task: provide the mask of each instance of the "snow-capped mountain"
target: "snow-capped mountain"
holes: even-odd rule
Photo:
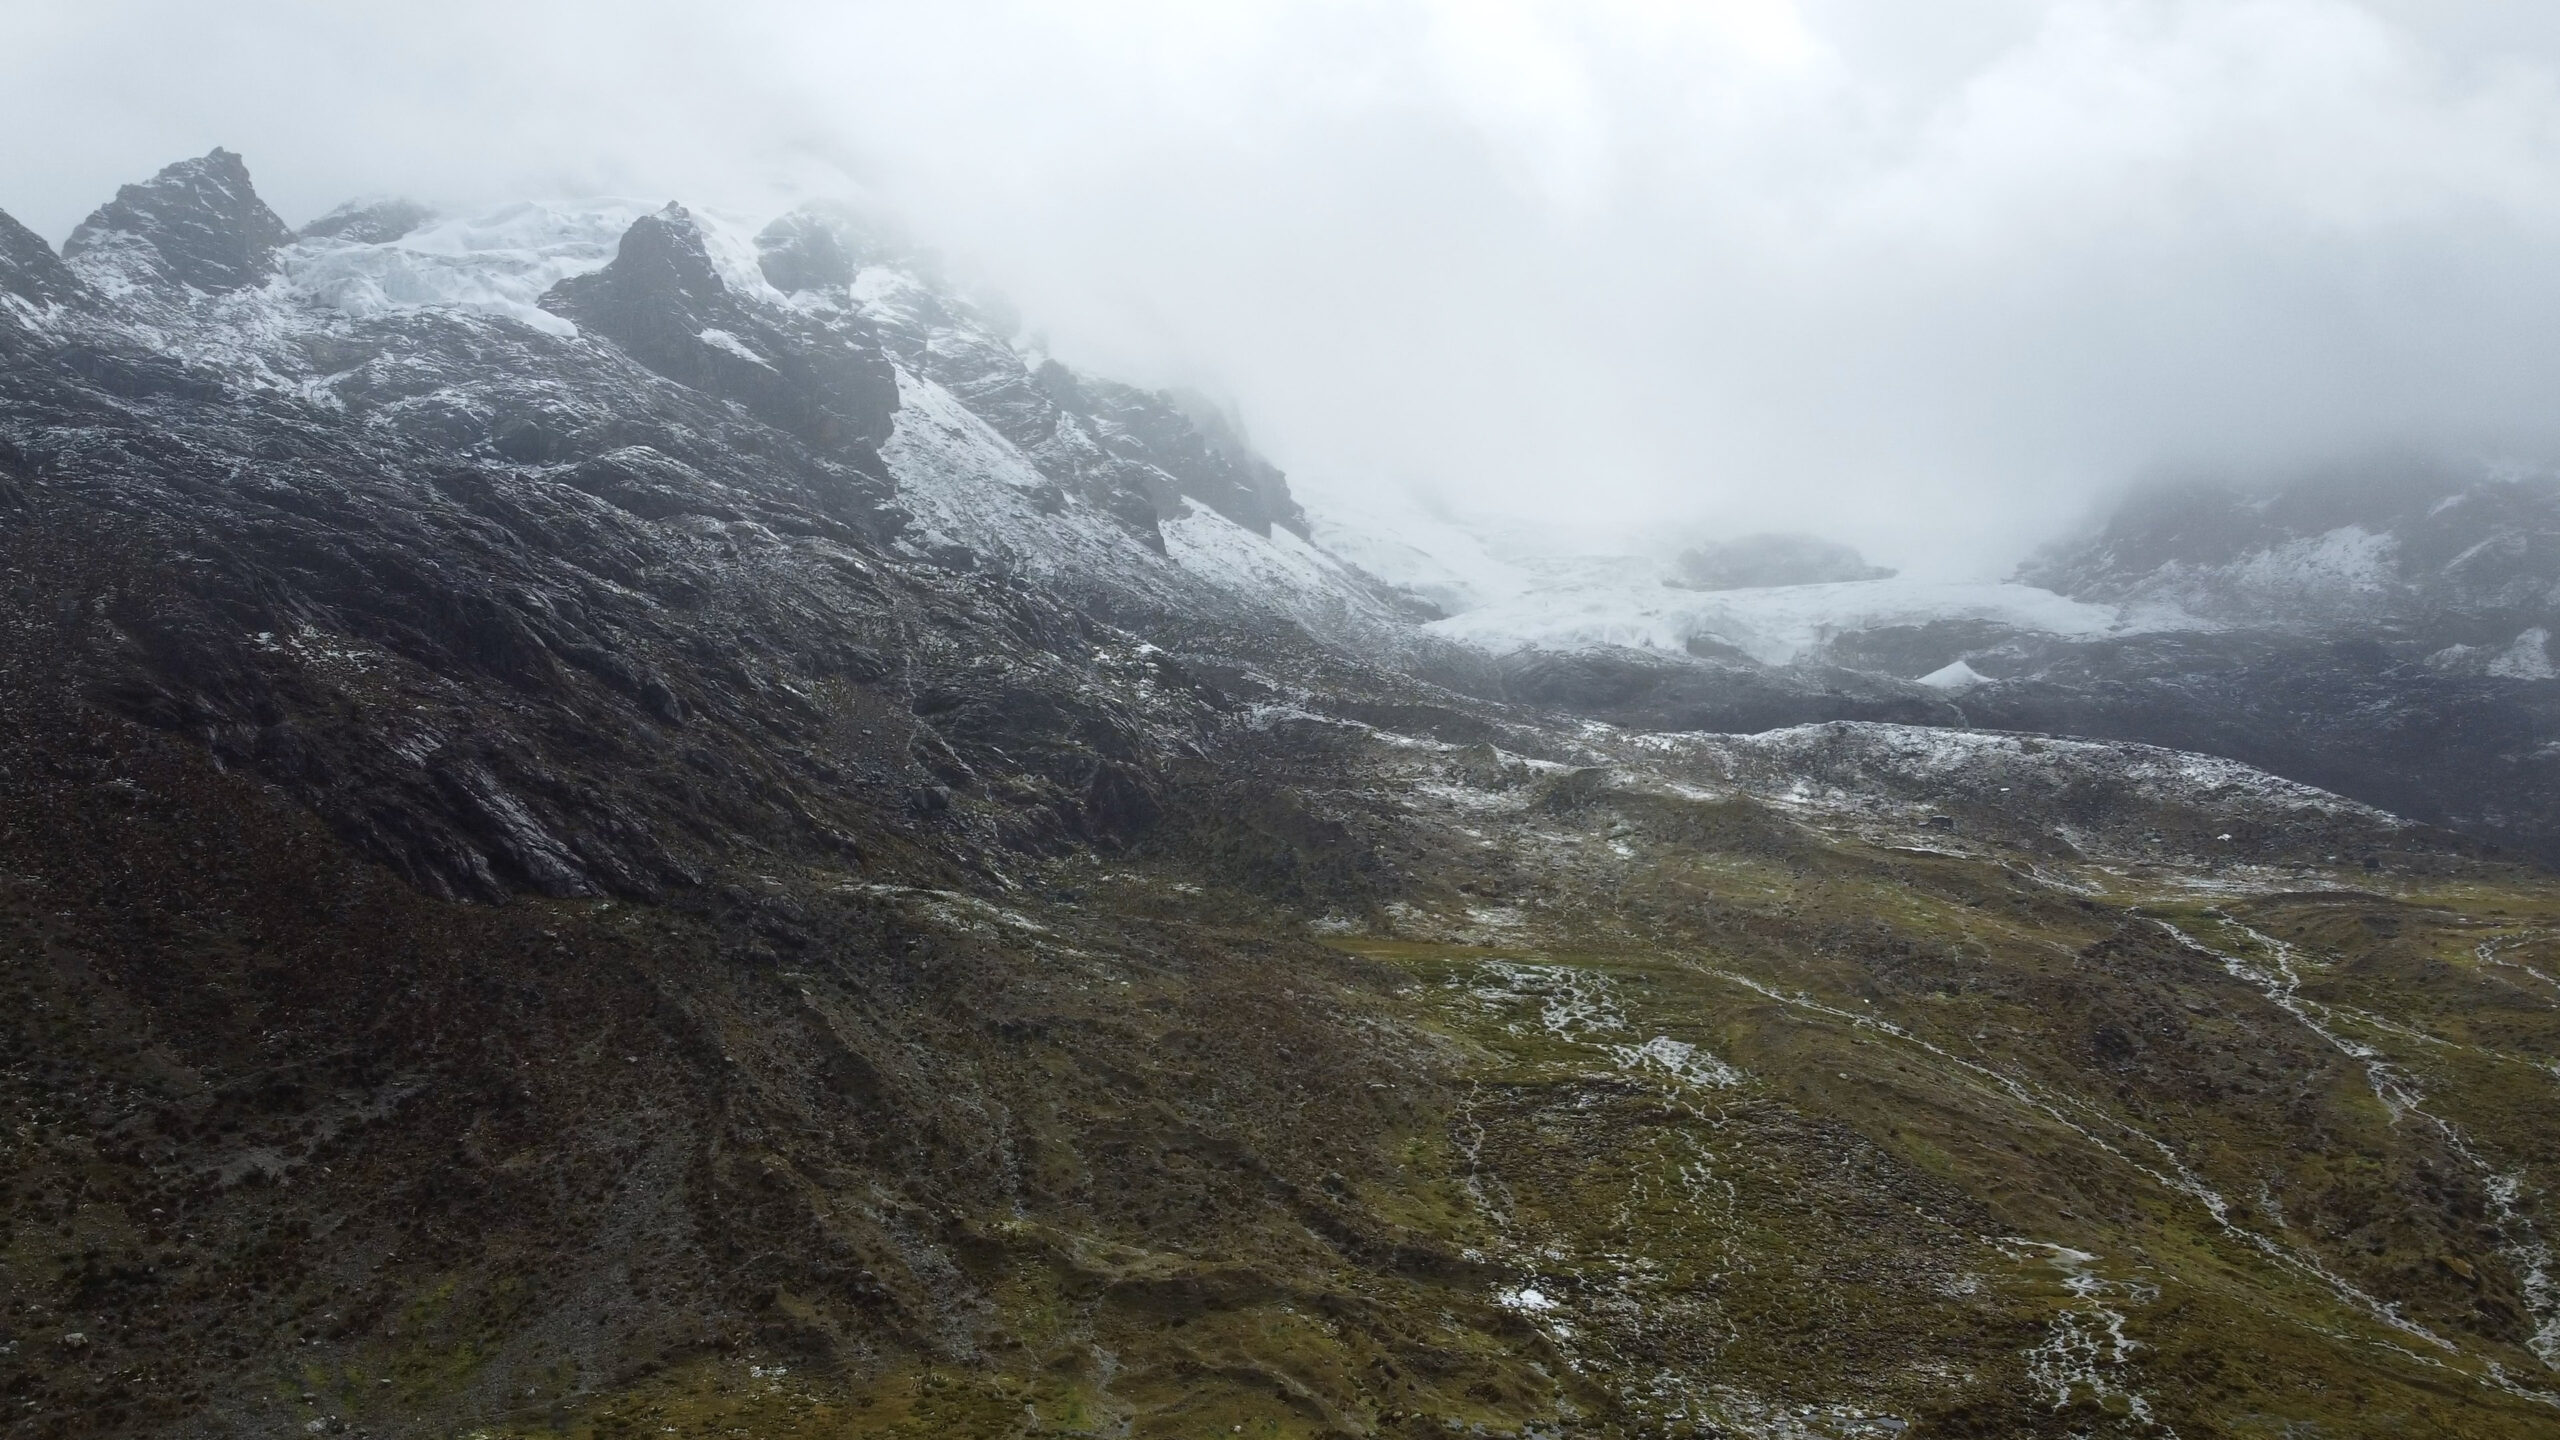
[[[67,332],[104,325],[146,331],[162,354],[324,404],[362,406],[385,371],[363,337],[426,315],[519,345],[532,333],[576,344],[583,338],[792,434],[825,462],[889,484],[910,521],[897,543],[955,564],[1006,566],[1146,609],[1270,611],[1329,635],[1385,642],[1402,627],[1397,598],[1312,544],[1282,474],[1236,439],[1221,418],[1021,352],[971,307],[925,282],[907,257],[841,210],[805,209],[757,230],[717,216],[621,201],[519,204],[476,216],[440,216],[400,199],[354,202],[293,233],[258,201],[239,157],[218,150],[125,190],[77,230],[61,264],[31,235],[7,252],[27,322]],[[570,456],[563,426],[498,403],[483,375],[465,374],[437,398],[491,455],[535,471],[577,472],[600,493],[638,496],[669,457],[644,445]],[[60,306],[67,284],[109,307],[93,315]]]
[[[1336,481],[1307,505],[1212,406],[1087,376],[1017,344],[1002,306],[965,297],[887,229],[843,208],[812,207],[760,224],[663,203],[524,203],[464,217],[389,198],[355,202],[292,232],[259,201],[239,158],[219,150],[120,191],[58,254],[13,223],[0,227],[0,341],[75,379],[81,394],[182,437],[200,414],[277,464],[234,492],[182,491],[172,505],[240,504],[307,460],[277,436],[342,447],[361,461],[311,476],[320,504],[345,504],[349,476],[380,468],[431,508],[489,509],[453,498],[456,466],[515,505],[603,507],[663,548],[674,525],[722,547],[856,545],[948,572],[1036,585],[1116,624],[1283,631],[1489,699],[1650,728],[1743,730],[1843,719],[2060,731],[2222,753],[2420,817],[2537,847],[2559,844],[2560,754],[2544,751],[2560,526],[2548,486],[2398,470],[2363,485],[2328,482],[2255,497],[2206,490],[2142,495],[2096,536],[2056,550],[2005,583],[1894,578],[1704,590],[1678,555],[1587,556]],[[20,419],[7,439],[35,468],[77,472],[113,424],[33,425]],[[553,653],[611,654],[593,635]],[[2443,735],[2414,760],[2400,736]]]
[[[1449,613],[1423,630],[1490,659],[1466,684],[1517,701],[1645,728],[1747,730],[1847,719],[2088,735],[2225,755],[2402,812],[2550,854],[2560,843],[2560,695],[2550,639],[2560,628],[2560,484],[2410,460],[2263,489],[2189,485],[2136,491],[2099,529],[2041,553],[2007,582],[1939,582],[1900,577],[1701,590],[1676,554],[1558,555],[1537,537],[1363,496],[1311,505],[1318,536],[1368,570],[1432,599]]]

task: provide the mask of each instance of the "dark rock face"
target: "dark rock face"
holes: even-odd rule
[[[1840,582],[1888,578],[1897,573],[1889,568],[1870,565],[1853,547],[1811,536],[1791,534],[1761,534],[1696,546],[1681,554],[1676,564],[1680,584],[1703,591]]]
[[[407,236],[434,217],[434,212],[420,203],[395,196],[350,202],[307,224],[297,233],[299,238],[339,238],[363,243],[382,244]]]
[[[865,326],[852,317],[785,321],[750,311],[733,296],[709,257],[701,229],[680,205],[637,221],[623,238],[615,261],[601,271],[564,281],[543,298],[544,307],[608,339],[649,369],[690,388],[737,402],[760,420],[877,473],[877,445],[887,438],[898,401],[893,374]]]
[[[2045,552],[2020,577],[2087,601],[2177,606],[2213,628],[2076,644],[2041,637],[1958,634],[1847,637],[1831,646],[1835,659],[1904,651],[1901,668],[1958,657],[1996,682],[1960,697],[1972,724],[2136,740],[2224,755],[2435,823],[2560,858],[2560,666],[2553,665],[2549,637],[2560,624],[2560,488],[2541,482],[2483,480],[2417,461],[2388,460],[2253,491],[2215,483],[2164,486],[2137,493],[2094,534]]]
[[[79,281],[45,241],[5,213],[0,211],[0,291],[39,306],[69,302],[80,288]]]
[[[2045,648],[2005,682],[1975,688],[1957,699],[1966,722],[1984,727],[2131,740],[2229,757],[2421,820],[2511,845],[2551,861],[2560,858],[2560,759],[2550,747],[2560,736],[2560,683],[2446,675],[2369,641],[2243,632],[2162,635]]]
[[[1226,418],[1175,393],[1161,393],[1077,375],[1053,361],[1040,367],[1034,382],[1064,412],[1080,419],[1089,445],[1060,447],[1052,464],[1081,476],[1100,477],[1126,493],[1147,493],[1161,513],[1170,513],[1184,501],[1195,501],[1258,533],[1268,534],[1274,524],[1305,534],[1306,518],[1287,492],[1284,474],[1250,450]]]
[[[1908,680],[1961,660],[1985,681],[1947,696],[1954,723],[1986,728],[2131,741],[2227,757],[2408,816],[2554,859],[2560,854],[2560,692],[2560,682],[2523,676],[2513,643],[2448,659],[2444,631],[2413,618],[2305,632],[2265,627],[2180,630],[2076,642],[1972,621],[1883,628],[1837,636],[1823,650],[1832,665]],[[2517,621],[2506,617],[2484,627],[2494,634]]]
[[[272,273],[276,251],[291,238],[288,228],[256,195],[241,157],[218,147],[203,157],[173,164],[146,183],[122,187],[116,198],[84,220],[65,245],[65,257],[112,267],[138,282],[219,293],[261,283]]]
[[[774,220],[757,237],[759,261],[770,283],[785,292],[825,290],[850,285],[863,266],[880,265],[908,267],[937,292],[938,262],[931,252],[918,249],[894,219],[844,202],[814,202]]]

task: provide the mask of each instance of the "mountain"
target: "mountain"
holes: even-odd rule
[[[2430,499],[2371,515],[2403,590],[2350,620],[2258,624],[2214,599],[2325,511],[2223,552],[2146,520],[2005,586],[1875,579],[1709,592],[1662,584],[1665,568],[1442,549],[1447,530],[1363,534],[1296,492],[1215,405],[1070,371],[862,213],[818,207],[755,226],[676,203],[525,204],[468,217],[372,198],[290,231],[221,150],[119,193],[61,253],[0,223],[0,1194],[0,1415],[25,1436],[434,1435],[2544,1435],[2560,1402],[2559,1166],[2544,1119],[2560,1081],[2560,886],[2506,835],[2548,822],[2470,810],[2466,755],[2522,756],[2534,681],[2462,658],[2531,616],[2536,535],[2497,579]],[[2396,780],[2464,827],[2307,780],[2342,735],[2355,787]],[[2441,712],[2518,726],[2472,741],[2399,729]],[[2327,686],[2349,698],[2308,723],[2281,708]],[[2068,734],[1988,727],[2044,705]],[[2141,740],[2189,724],[2225,753]]]
[[[2314,631],[2357,629],[2391,642],[2511,641],[2524,628],[2549,628],[2560,601],[2560,491],[2544,480],[2490,478],[2409,457],[2307,475],[2266,490],[2209,482],[2164,484],[2137,491],[2096,532],[2050,549],[2024,568],[2021,578],[2078,598],[2175,603],[2190,613],[2226,623]]]
[[[2548,649],[2560,587],[2560,489],[2546,480],[2499,479],[2403,460],[2304,477],[2270,489],[2182,485],[2139,493],[2096,534],[2040,556],[2020,577],[2084,601],[2177,608],[2202,622],[2187,631],[2070,647],[2010,646],[1970,662],[2005,681],[1966,700],[1976,723],[2114,735],[2228,755],[2547,857],[2560,853],[2551,818],[2560,799],[2560,685]]]
[[[246,166],[237,154],[218,148],[203,157],[171,165],[145,184],[126,186],[72,231],[63,255],[94,282],[126,291],[182,290],[216,295],[260,283],[273,271],[277,251],[291,236],[284,225],[255,194]]]
[[[2195,482],[2138,489],[2094,531],[2050,547],[2002,584],[1883,578],[1839,581],[1791,570],[1762,585],[1701,590],[1691,555],[1564,558],[1395,516],[1390,527],[1430,539],[1423,550],[1319,530],[1385,577],[1435,594],[1454,612],[1422,629],[1490,659],[1426,669],[1471,693],[1647,728],[1749,730],[1843,718],[2084,735],[2222,755],[2548,860],[2560,856],[2560,691],[2549,647],[2560,576],[2560,484],[2395,457],[2261,487]],[[1771,549],[1766,564],[1794,564],[1793,541]]]

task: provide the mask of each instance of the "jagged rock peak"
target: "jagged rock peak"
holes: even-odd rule
[[[720,294],[728,289],[713,262],[702,227],[683,205],[672,201],[660,211],[640,218],[628,229],[620,242],[614,267],[625,272],[634,283],[664,285],[696,298]]]
[[[894,375],[869,328],[848,316],[825,322],[793,315],[729,236],[714,237],[686,207],[673,203],[634,222],[623,235],[614,260],[602,269],[562,281],[540,299],[543,308],[610,342],[644,367],[681,384],[739,403],[751,413],[821,448],[874,470],[877,444],[887,438],[898,399]]]
[[[640,217],[623,233],[613,261],[602,269],[563,281],[542,297],[542,307],[610,338],[654,369],[670,374],[652,355],[673,346],[690,349],[709,326],[718,334],[735,335],[736,303],[712,259],[701,226],[682,204],[671,202],[660,211]],[[689,375],[675,374],[676,378],[695,383]]]
[[[0,290],[39,305],[67,302],[81,287],[76,277],[42,238],[5,213],[0,211]]]
[[[1304,538],[1309,532],[1307,518],[1288,490],[1284,473],[1245,445],[1237,424],[1212,403],[1190,392],[1148,390],[1081,374],[1050,357],[1032,371],[1032,385],[1059,410],[1079,418],[1096,442],[1095,452],[1080,462],[1105,483],[1126,493],[1144,496],[1159,514],[1178,515],[1184,501],[1195,501],[1266,537],[1275,523]]]
[[[336,239],[359,244],[383,244],[400,239],[436,217],[434,209],[401,196],[370,196],[348,201],[303,227],[297,235],[305,239]]]
[[[214,294],[260,283],[273,271],[276,252],[292,238],[289,229],[257,195],[242,157],[219,146],[204,156],[172,164],[143,184],[122,186],[116,197],[82,222],[65,245],[65,258],[117,271],[130,282],[189,287]]]

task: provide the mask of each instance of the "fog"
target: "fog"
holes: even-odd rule
[[[1799,0],[1079,0],[1075,2],[440,4],[18,2],[0,10],[0,206],[57,242],[118,184],[219,143],[243,152],[269,201],[296,224],[359,192],[397,191],[456,208],[527,196],[614,192],[771,214],[812,195],[867,196],[1012,300],[1059,355],[1101,372],[1231,396],[1261,445],[1316,499],[1393,486],[1595,546],[1772,526],[1820,531],[1923,574],[1997,573],[2130,478],[2164,466],[2268,470],[2385,444],[2534,460],[2560,449],[2560,11],[2487,0]]]

